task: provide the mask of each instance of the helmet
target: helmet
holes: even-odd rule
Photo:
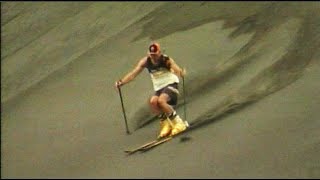
[[[159,54],[160,52],[160,45],[157,43],[153,43],[149,46],[148,51],[148,53],[151,54]]]

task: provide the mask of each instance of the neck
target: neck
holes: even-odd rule
[[[150,58],[152,62],[152,63],[157,64],[159,62],[160,58],[160,55],[158,58],[154,59],[150,57]]]

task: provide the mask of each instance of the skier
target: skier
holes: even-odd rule
[[[158,138],[175,135],[185,130],[188,126],[187,121],[183,121],[180,117],[176,112],[174,108],[177,104],[179,92],[178,89],[179,77],[183,78],[185,74],[185,70],[180,68],[173,59],[166,55],[161,52],[159,43],[154,42],[149,46],[148,51],[146,56],[139,60],[137,64],[134,69],[119,80],[115,82],[116,88],[119,88],[132,80],[146,68],[150,74],[155,94],[151,97],[149,101],[152,111],[159,117],[160,121],[160,132]]]

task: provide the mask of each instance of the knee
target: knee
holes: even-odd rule
[[[151,106],[156,107],[154,106],[158,106],[158,97],[152,97],[149,102]]]
[[[161,106],[163,106],[167,104],[167,99],[165,98],[159,98],[157,103]]]

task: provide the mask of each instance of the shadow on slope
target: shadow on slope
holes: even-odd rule
[[[297,37],[290,46],[285,55],[278,60],[272,65],[261,72],[237,92],[227,98],[215,107],[195,120],[190,123],[197,126],[210,122],[228,113],[238,110],[271,94],[287,86],[299,78],[304,69],[320,46],[320,41],[319,37],[320,29],[320,17],[318,12],[319,8],[313,3],[297,4],[299,3],[266,3],[269,5],[252,3],[253,8],[248,8],[254,11],[248,11],[243,7],[241,2],[237,3],[213,3],[209,2],[200,4],[187,3],[177,4],[169,4],[156,10],[144,19],[152,21],[144,26],[144,30],[135,40],[148,36],[152,39],[157,39],[178,31],[190,29],[210,21],[215,21],[221,19],[225,20],[225,27],[237,26],[237,28],[230,34],[230,38],[235,38],[244,33],[254,32],[252,39],[230,59],[214,67],[206,72],[203,77],[201,76],[194,77],[186,83],[198,85],[187,88],[188,104],[205,93],[213,90],[221,85],[236,74],[241,67],[249,63],[264,52],[256,51],[255,47],[259,45],[267,34],[282,24],[293,18],[301,20],[301,25],[297,33]],[[149,108],[146,106],[138,110],[134,119],[137,123],[136,130],[148,124],[157,119],[156,117],[150,117]],[[162,23],[152,23],[154,19],[161,18],[161,12],[172,12],[169,10],[177,10],[170,20],[161,20]],[[179,21],[187,23],[175,25],[171,23]],[[195,11],[203,13],[202,15],[194,16]],[[190,21],[180,19],[187,15]],[[180,103],[177,107],[178,109],[184,104]],[[200,7],[194,9],[195,5]],[[224,5],[225,8],[220,7]]]
[[[320,29],[320,17],[312,13],[306,17],[298,33],[300,35],[288,51],[287,54],[271,66],[262,71],[247,84],[239,89],[236,93],[228,97],[217,106],[204,115],[200,117],[191,123],[194,128],[210,123],[230,113],[239,111],[241,109],[283,88],[289,85],[298,79],[302,75],[303,71],[313,57],[319,49],[320,45],[320,37],[319,33]]]

